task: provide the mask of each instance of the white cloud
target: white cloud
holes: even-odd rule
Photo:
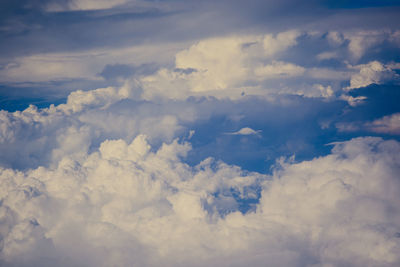
[[[365,266],[369,264],[383,266],[396,266],[400,261],[398,253],[400,241],[397,236],[400,229],[400,184],[395,173],[399,168],[399,143],[395,141],[384,141],[378,138],[361,138],[337,144],[330,155],[299,163],[281,163],[270,178],[256,173],[244,172],[237,167],[207,159],[198,165],[191,167],[180,160],[189,152],[190,144],[174,141],[154,150],[143,135],[138,135],[130,144],[120,139],[103,141],[99,149],[82,158],[67,156],[61,159],[54,168],[39,168],[22,172],[2,168],[0,174],[2,229],[3,242],[0,257],[4,264],[69,266],[73,264],[95,266],[124,265],[183,265],[188,266],[211,265],[260,265],[270,262],[280,266],[337,265]],[[261,199],[255,211],[243,214],[238,211],[238,200],[257,197],[256,186],[262,186]]]
[[[340,99],[347,101],[349,105],[354,107],[363,103],[364,103],[364,100],[368,98],[365,96],[360,96],[354,97],[346,94],[342,94],[340,97]]]
[[[342,45],[345,39],[344,38],[343,34],[336,31],[330,31],[327,36],[327,39],[332,43],[330,44],[337,45]]]
[[[365,131],[378,133],[385,134],[396,135],[400,135],[400,113],[396,113],[371,121],[363,122],[359,121],[351,123],[338,123],[336,126],[340,131],[345,132],[351,132],[363,130]]]
[[[359,88],[367,86],[371,84],[379,84],[397,79],[399,75],[395,73],[389,65],[385,65],[377,61],[372,61],[367,64],[363,64],[355,66],[352,68],[359,69],[359,73],[352,75],[350,82],[350,86],[346,87],[345,90],[350,90]]]
[[[303,75],[305,69],[292,63],[273,60],[283,52],[296,44],[300,33],[296,31],[286,31],[274,36],[270,34],[266,35],[233,36],[214,38],[202,40],[188,48],[177,53],[176,56],[174,69],[162,68],[156,74],[140,78],[143,91],[142,98],[147,99],[152,99],[160,97],[183,99],[191,95],[210,95],[218,97],[240,98],[242,93],[259,95],[268,94],[268,90],[259,83],[271,79],[283,79]]]
[[[358,31],[350,31],[343,34],[345,39],[349,41],[348,48],[353,61],[357,61],[361,59],[369,50],[380,45],[386,41],[390,42],[396,46],[399,46],[398,37],[398,31],[392,31],[385,29],[381,30],[372,30],[368,31],[364,30]]]
[[[317,55],[317,58],[320,60],[325,60],[334,59],[338,57],[338,54],[335,52],[330,51],[326,52],[323,52]]]
[[[175,53],[187,44],[173,43],[164,43],[162,46],[158,45],[150,44],[108,49],[94,49],[85,51],[75,52],[44,53],[18,57],[7,64],[0,71],[0,81],[4,83],[43,82],[70,79],[85,79],[98,81],[103,79],[98,75],[107,64],[124,64],[134,66],[149,63],[165,64],[174,58]]]
[[[230,132],[226,134],[235,135],[257,135],[262,132],[259,130],[254,130],[248,127],[245,127],[235,132]]]
[[[279,61],[273,61],[271,64],[259,67],[254,70],[255,74],[260,77],[263,78],[280,78],[298,76],[304,74],[305,70],[305,68],[296,65],[291,63],[287,63]]]
[[[349,50],[353,58],[357,60],[361,58],[365,53],[368,49],[383,42],[386,38],[386,33],[381,31],[361,31],[354,33],[350,33],[346,35],[346,39],[350,40],[348,47]]]
[[[132,1],[128,0],[70,0],[65,3],[50,2],[47,6],[45,11],[53,12],[68,11],[91,10],[96,10],[109,9],[119,5],[121,5]]]
[[[314,84],[311,89],[305,92],[300,92],[300,95],[304,95],[308,97],[318,97],[329,98],[333,96],[334,94],[334,92],[331,86],[330,85],[326,86],[319,84]]]
[[[69,3],[69,8],[72,10],[88,10],[105,9],[112,8],[112,7],[126,3],[129,0],[111,0],[113,1],[105,0],[95,0],[97,1],[91,0],[74,0]]]
[[[70,94],[66,103],[39,110],[35,106],[31,106],[25,110],[12,113],[0,110],[0,149],[4,152],[0,154],[0,162],[2,166],[13,166],[21,169],[36,167],[40,165],[52,165],[57,163],[59,159],[67,155],[77,153],[82,156],[94,145],[95,146],[106,138],[122,138],[126,140],[131,140],[139,133],[145,133],[153,141],[162,141],[172,140],[175,134],[183,129],[178,121],[191,121],[195,119],[193,108],[186,106],[179,110],[175,107],[171,109],[164,105],[161,109],[157,105],[145,104],[131,105],[128,111],[112,111],[114,104],[130,97],[130,92],[126,87],[118,88],[109,87],[88,91],[76,91]]]
[[[400,225],[400,184],[398,179],[400,143],[393,141],[384,141],[379,138],[360,138],[337,144],[329,155],[298,163],[281,161],[270,176],[252,172],[208,158],[193,167],[184,162],[191,149],[191,144],[175,139],[184,123],[209,118],[214,109],[196,110],[191,103],[177,101],[153,103],[128,99],[131,95],[128,87],[116,88],[109,87],[86,92],[78,91],[71,94],[67,103],[40,110],[32,106],[25,110],[12,113],[0,111],[0,162],[0,195],[1,237],[0,261],[4,265],[55,265],[60,266],[83,265],[93,266],[130,265],[170,266],[175,265],[195,266],[204,265],[261,265],[268,262],[279,266],[336,265],[364,266],[370,264],[378,266],[396,266],[400,261],[398,254]],[[246,135],[259,134],[259,131],[246,127],[230,134]],[[315,89],[329,94],[329,87],[317,84]],[[249,204],[249,210],[244,214],[243,203]],[[215,100],[216,107],[224,102]]]
[[[159,67],[158,71],[152,74],[138,72],[126,81],[127,86],[135,87],[135,97],[150,100],[158,98],[185,99],[190,96],[214,96],[218,98],[228,98],[237,99],[242,97],[243,93],[247,95],[266,95],[274,93],[315,95],[314,84],[323,84],[340,91],[338,83],[350,79],[350,86],[345,89],[359,88],[374,83],[384,83],[397,77],[394,71],[396,63],[382,63],[375,61],[346,68],[304,64],[308,67],[300,65],[302,58],[293,57],[290,49],[299,49],[309,54],[300,37],[302,33],[294,30],[276,34],[235,35],[203,39],[194,44],[190,42],[163,43],[162,45],[140,45],[129,47],[109,49],[96,49],[80,52],[58,53],[45,53],[15,58],[0,70],[0,81],[17,85],[26,83],[81,79],[99,83],[107,83],[100,75],[106,66],[118,64],[133,67],[151,63]],[[309,32],[303,33],[309,42],[326,41],[331,42],[333,50],[323,52],[312,56],[320,60],[333,58],[345,61],[349,59],[342,46],[347,39],[350,51],[365,51],[375,46],[380,42],[367,47],[359,48],[365,44],[357,39],[385,40],[392,43],[397,33],[378,31],[350,33],[329,32],[326,37],[318,33]]]
[[[276,54],[284,51],[288,49],[288,48],[297,44],[297,39],[301,34],[300,32],[295,30],[291,30],[291,31],[282,32],[278,34],[275,37],[271,34],[266,34],[263,40],[264,53],[269,57],[275,56]]]
[[[365,127],[371,131],[379,133],[384,133],[391,134],[400,135],[400,113],[396,113],[388,116],[385,116],[381,118],[365,124]]]

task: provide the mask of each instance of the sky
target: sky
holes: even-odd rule
[[[304,266],[317,267],[340,266],[400,266],[400,71],[400,2],[395,0],[335,1],[204,0],[200,1],[164,0],[2,0],[0,8],[0,266]]]

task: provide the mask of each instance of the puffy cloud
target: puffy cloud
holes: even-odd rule
[[[385,65],[377,61],[373,61],[366,64],[362,64],[353,67],[359,69],[359,73],[352,75],[350,82],[350,86],[349,86],[344,89],[350,90],[359,88],[367,86],[371,84],[379,84],[397,79],[399,75],[392,70],[391,65]]]
[[[229,154],[240,147],[240,153],[250,153],[242,148],[265,137],[272,140],[269,146],[287,146],[293,152],[293,147],[304,146],[301,131],[293,130],[299,145],[283,136],[289,129],[278,125],[298,123],[300,128],[313,128],[313,124],[298,119],[307,117],[318,126],[324,117],[315,116],[315,106],[333,104],[321,99],[277,96],[269,98],[246,97],[241,101],[195,98],[180,101],[166,100],[155,102],[138,100],[130,85],[119,88],[110,87],[71,93],[66,103],[44,109],[31,106],[24,111],[0,112],[0,160],[0,206],[1,264],[54,266],[86,265],[91,266],[128,265],[183,265],[188,266],[211,265],[260,265],[270,262],[280,266],[329,265],[343,265],[364,266],[370,264],[382,266],[396,266],[400,261],[398,255],[400,226],[399,143],[378,138],[360,138],[336,144],[330,154],[302,162],[279,160],[271,175],[246,171],[238,167],[204,156],[201,162],[187,163],[193,145],[183,140],[190,139],[194,146],[202,138],[221,134],[225,139],[237,137],[223,134],[230,130],[208,122],[212,116],[223,119],[230,129],[240,129],[229,134],[241,135],[241,144],[224,152]],[[330,86],[316,84],[314,89],[328,95],[332,93]],[[256,148],[263,151],[265,144],[256,143]],[[275,119],[256,120],[261,115]],[[337,112],[337,105],[332,105],[332,109]],[[175,137],[190,135],[179,140]],[[247,136],[256,134],[259,138]],[[183,73],[192,71],[176,70]],[[204,128],[198,126],[205,122]]]
[[[177,53],[174,68],[163,68],[153,75],[140,77],[140,87],[143,91],[142,98],[149,100],[161,97],[177,99],[184,99],[190,96],[210,95],[220,98],[231,98],[236,99],[241,97],[243,93],[253,95],[265,95],[273,93],[297,93],[306,91],[315,91],[312,87],[314,83],[300,83],[311,88],[306,90],[293,86],[293,79],[321,79],[321,76],[317,74],[319,69],[308,70],[301,66],[285,61],[277,60],[284,52],[297,44],[297,40],[302,33],[293,30],[279,33],[275,35],[232,36],[215,38],[203,40]],[[340,75],[340,79],[345,79],[349,75],[338,74],[333,70],[322,78],[332,79],[331,72],[335,72],[336,76]],[[324,97],[325,93],[318,95]],[[310,95],[308,92],[303,95]]]
[[[331,265],[365,266],[369,264],[383,266],[397,266],[400,260],[397,252],[399,248],[400,184],[397,174],[400,169],[399,142],[373,138],[360,138],[336,144],[330,155],[299,163],[281,162],[270,177],[256,173],[246,172],[237,167],[207,159],[193,167],[181,162],[190,149],[190,144],[173,141],[154,150],[143,135],[139,135],[130,143],[120,140],[107,140],[85,158],[63,157],[54,168],[39,168],[22,172],[1,168],[1,192],[2,240],[1,259],[4,264],[29,265],[69,265],[73,264],[94,266],[123,265],[184,265],[188,266],[211,265],[241,265],[245,264],[260,265],[269,262],[282,266]],[[259,199],[259,204],[247,212],[239,212],[241,203]]]
[[[300,32],[295,30],[291,30],[291,31],[282,32],[278,34],[274,37],[273,35],[269,34],[266,35],[263,40],[264,53],[269,57],[274,56],[278,53],[287,50],[288,48],[297,44],[297,39],[301,34]]]
[[[3,222],[7,222],[2,232],[3,241],[1,257],[3,261],[22,265],[46,263],[47,259],[56,264],[66,265],[75,264],[102,265],[148,263],[159,264],[166,259],[171,263],[175,261],[171,257],[184,250],[188,240],[192,256],[196,255],[196,248],[212,236],[207,225],[224,213],[239,209],[238,201],[256,197],[255,189],[251,187],[264,179],[263,175],[243,172],[239,168],[216,162],[209,159],[192,168],[180,161],[190,148],[190,144],[174,142],[162,145],[157,151],[152,152],[145,136],[139,135],[129,144],[122,140],[108,140],[103,142],[98,150],[79,162],[73,157],[64,157],[55,168],[46,169],[42,167],[25,173],[16,173],[8,169],[2,169],[1,178]],[[195,235],[186,239],[192,230],[201,234],[205,231],[206,240],[198,240]],[[199,251],[199,255],[205,256],[205,251]],[[177,261],[191,259],[185,256]],[[171,237],[175,244],[171,249]],[[159,253],[152,249],[155,244]],[[196,229],[191,228],[192,223]]]
[[[350,59],[347,50],[354,54],[368,51],[379,44],[397,46],[396,41],[397,32],[384,31],[370,32],[302,32],[293,30],[273,34],[231,35],[202,39],[196,43],[182,41],[157,45],[139,45],[117,48],[93,49],[79,52],[57,53],[45,53],[18,57],[7,63],[0,71],[0,81],[18,84],[36,82],[76,80],[84,80],[98,83],[120,85],[124,82],[133,84],[138,98],[149,100],[164,98],[177,99],[184,99],[190,96],[210,96],[237,99],[243,95],[265,95],[278,93],[291,94],[302,94],[306,96],[316,96],[318,92],[314,85],[321,84],[325,87],[330,86],[333,91],[343,90],[339,84],[350,80],[350,85],[346,89],[358,88],[373,83],[384,83],[396,78],[396,63],[382,63],[375,60],[368,63],[352,66],[345,64],[348,60],[358,62]],[[364,38],[381,41],[362,48]],[[315,53],[309,49],[310,45],[315,48]],[[327,94],[319,94],[321,98]],[[116,71],[123,74],[115,75]],[[332,49],[326,51],[327,46]]]
[[[46,166],[57,163],[59,159],[68,154],[77,154],[84,156],[87,151],[96,146],[107,138],[121,138],[131,141],[139,132],[147,134],[152,141],[161,140],[172,140],[174,135],[183,128],[177,121],[191,121],[195,118],[190,115],[194,112],[187,107],[180,110],[160,111],[150,107],[156,105],[141,103],[130,103],[128,110],[124,110],[123,100],[127,101],[131,93],[126,87],[117,88],[110,87],[87,91],[76,91],[70,94],[66,104],[61,104],[57,106],[52,105],[45,109],[38,109],[33,105],[23,111],[9,112],[0,110],[0,147],[3,152],[0,156],[1,165],[20,169],[36,167],[42,165]],[[185,114],[179,114],[184,109],[188,109]],[[161,108],[168,109],[167,105]],[[117,107],[112,106],[119,103]]]
[[[152,99],[160,96],[179,99],[185,98],[191,95],[211,95],[219,97],[227,97],[238,98],[245,89],[251,94],[262,94],[262,89],[256,86],[247,86],[248,83],[273,78],[289,77],[299,75],[305,71],[302,67],[289,63],[274,61],[270,64],[264,65],[262,61],[284,51],[296,43],[296,39],[299,33],[294,31],[280,33],[275,38],[271,35],[261,36],[240,36],[222,37],[203,40],[176,54],[174,69],[162,68],[155,75],[145,76],[140,79],[143,91],[142,98],[147,99]]]
[[[143,98],[149,100],[157,98],[164,98],[183,99],[189,96],[214,96],[220,98],[228,97],[235,99],[240,98],[243,94],[258,95],[267,95],[273,93],[296,94],[314,97],[332,97],[334,92],[343,90],[339,84],[350,80],[350,86],[343,88],[348,90],[367,86],[372,83],[382,83],[391,82],[399,76],[395,73],[396,63],[382,63],[376,60],[368,63],[352,66],[346,63],[350,60],[346,48],[359,60],[363,53],[375,46],[389,40],[395,33],[382,31],[372,32],[343,33],[331,32],[324,34],[317,32],[308,32],[302,33],[294,30],[275,34],[221,37],[202,40],[187,49],[181,51],[176,54],[174,68],[163,68],[153,75],[144,76],[139,79]],[[317,61],[304,64],[305,58],[294,57],[290,52],[294,49],[316,57]],[[316,54],[311,54],[307,47],[303,47],[307,41],[313,43],[318,49]],[[322,42],[333,49],[329,51],[321,51],[318,42]],[[334,67],[322,61],[330,59],[336,62]],[[324,88],[330,88],[329,92],[317,88],[319,84],[323,84]],[[303,63],[306,67],[287,61],[288,59]],[[371,40],[368,45],[365,40]]]

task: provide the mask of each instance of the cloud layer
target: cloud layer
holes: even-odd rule
[[[308,1],[286,0],[278,2],[259,0],[240,1],[56,0],[4,0],[0,12],[0,221],[0,266],[322,266],[400,266],[400,105],[400,53],[399,4],[394,1]]]
[[[237,167],[207,159],[193,167],[181,162],[190,148],[190,144],[174,141],[155,150],[149,145],[144,135],[139,135],[130,144],[120,139],[103,141],[98,149],[81,160],[71,156],[64,156],[54,168],[39,168],[22,172],[1,168],[2,206],[2,244],[1,257],[3,264],[32,265],[101,265],[186,265],[184,266],[262,264],[267,262],[282,266],[331,265],[372,266],[395,266],[399,264],[400,201],[399,154],[400,144],[395,141],[384,141],[378,138],[360,138],[336,144],[330,155],[299,163],[281,162],[271,176],[246,172]],[[245,213],[240,212],[240,204],[260,201]]]
[[[281,266],[324,266],[328,265],[375,266],[397,266],[400,262],[398,254],[400,225],[399,142],[369,137],[334,143],[331,153],[298,163],[291,158],[277,160],[270,175],[247,171],[217,159],[204,157],[200,163],[188,164],[186,159],[194,148],[186,139],[195,141],[200,132],[188,131],[191,123],[209,119],[217,109],[210,101],[208,109],[178,102],[150,103],[133,101],[130,87],[114,88],[110,87],[86,92],[76,91],[69,96],[67,103],[40,110],[32,106],[22,112],[1,112],[1,149],[8,152],[1,157],[1,255],[2,264],[21,266],[87,265],[92,266],[126,265],[169,266],[220,266],[263,265],[267,262]],[[249,138],[262,139],[265,132],[242,126],[231,133],[232,138]],[[214,99],[216,106],[221,106],[222,101]],[[254,106],[254,102],[248,102],[245,107]],[[232,117],[233,122],[241,117]]]

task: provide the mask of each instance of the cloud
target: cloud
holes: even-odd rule
[[[128,77],[129,70],[133,68],[140,69],[140,66],[146,67],[146,64],[164,64],[174,57],[174,45],[164,45],[166,46],[144,45],[138,45],[118,48],[111,48],[91,49],[87,51],[58,53],[44,53],[26,56],[21,56],[6,64],[0,71],[0,80],[4,83],[21,83],[25,82],[29,83],[36,82],[56,81],[70,79],[85,79],[95,81],[103,80],[99,77],[107,78],[111,71],[117,67],[126,66],[125,73]]]
[[[274,61],[273,60],[272,64],[266,65],[255,69],[254,71],[257,76],[264,78],[278,78],[287,77],[298,76],[302,75],[305,71],[306,70],[302,67],[289,63]]]
[[[390,65],[385,65],[377,61],[372,61],[367,64],[363,64],[354,66],[355,69],[359,69],[359,73],[352,75],[350,82],[350,86],[349,86],[344,89],[349,90],[365,87],[371,84],[379,84],[398,79],[398,75],[393,70]]]
[[[56,164],[58,160],[67,154],[73,154],[77,153],[82,157],[93,146],[97,146],[107,137],[122,138],[130,140],[140,132],[146,134],[153,140],[171,140],[177,131],[183,130],[178,123],[179,120],[193,120],[192,111],[188,110],[187,114],[179,114],[178,110],[162,111],[157,110],[155,105],[143,103],[130,103],[128,110],[124,110],[123,100],[127,100],[133,93],[125,87],[118,88],[109,87],[86,91],[75,91],[69,95],[66,103],[56,106],[52,105],[46,109],[38,109],[33,105],[23,111],[10,112],[0,111],[0,145],[2,152],[1,157],[1,166],[12,166],[19,169],[32,168],[42,165],[46,166]],[[115,103],[119,103],[119,107],[114,107]]]
[[[338,123],[336,126],[340,131],[345,132],[352,132],[359,131],[363,130],[369,132],[373,132],[383,134],[396,135],[400,135],[400,113],[395,113],[370,121],[364,122],[358,121],[350,123]]]
[[[262,90],[256,86],[246,86],[247,83],[273,78],[289,77],[299,75],[305,71],[302,67],[289,63],[274,61],[266,65],[262,64],[263,59],[267,59],[284,51],[296,43],[295,39],[300,34],[294,31],[280,33],[275,38],[271,35],[243,36],[233,36],[214,38],[202,40],[188,48],[177,53],[175,57],[175,65],[173,69],[165,68],[160,69],[156,74],[140,78],[144,99],[152,99],[156,97],[165,97],[179,99],[185,98],[191,95],[211,95],[219,97],[230,97],[235,98],[240,97],[244,89],[251,94],[262,94]]]
[[[344,88],[348,90],[363,87],[373,83],[387,83],[397,79],[396,64],[392,62],[373,60],[368,63],[351,66],[347,62],[359,62],[352,59],[349,53],[354,36],[380,40],[380,42],[362,49],[363,53],[372,50],[371,58],[385,57],[385,53],[377,53],[376,46],[387,47],[394,50],[398,49],[396,41],[397,31],[360,31],[326,32],[290,30],[279,33],[235,34],[204,38],[196,41],[181,41],[167,42],[162,45],[144,44],[113,48],[96,48],[74,52],[51,52],[17,57],[6,63],[0,71],[0,80],[4,83],[10,83],[18,86],[37,83],[68,81],[86,81],[86,84],[96,83],[96,87],[113,85],[118,86],[124,83],[134,85],[139,99],[151,100],[164,98],[175,99],[185,99],[191,96],[213,96],[219,98],[239,99],[244,95],[299,94],[310,97],[336,97],[343,89],[342,84],[350,80],[350,86]],[[332,95],[317,89],[318,84],[326,88],[331,88]]]
[[[58,2],[56,1],[52,1],[48,3],[45,9],[48,12],[54,12],[77,11],[87,11],[104,10],[116,8],[125,4],[129,3],[133,3],[137,5],[143,5],[147,2],[144,1],[130,0],[69,0],[65,1]]]
[[[400,134],[400,113],[396,113],[391,115],[372,121],[374,122],[366,123],[365,127],[370,130],[374,132],[380,133],[384,133],[398,135]]]
[[[296,39],[302,34],[298,31],[296,30],[292,30],[290,31],[282,32],[278,34],[274,37],[273,35],[269,34],[265,35],[263,42],[264,53],[268,56],[271,57],[276,55],[277,53],[282,52],[288,49],[288,48],[297,44],[297,40]]]
[[[277,5],[271,1],[230,2],[200,1],[103,1],[81,0],[49,2],[24,0],[10,5],[22,6],[0,18],[0,36],[4,39],[0,61],[0,85],[5,101],[17,86],[48,87],[66,101],[41,109],[31,105],[27,109],[14,112],[0,111],[0,266],[265,266],[399,266],[400,230],[400,161],[398,89],[398,64],[399,36],[396,9],[374,9],[331,10],[310,2],[305,11],[304,6],[290,0]],[[48,92],[27,87],[27,98],[33,93],[47,98]],[[297,11],[286,10],[291,6],[301,6]],[[59,92],[61,82],[68,92]],[[377,137],[358,137],[372,133]]]
[[[11,219],[9,228],[2,232],[4,242],[1,255],[2,261],[18,264],[38,264],[48,261],[63,265],[78,264],[101,265],[146,263],[154,266],[167,259],[172,264],[173,260],[168,258],[181,250],[186,243],[185,231],[192,231],[190,225],[194,222],[199,233],[205,230],[209,236],[207,223],[212,217],[238,207],[237,201],[255,197],[254,191],[250,186],[264,179],[260,174],[242,172],[240,168],[207,160],[193,168],[180,162],[180,158],[185,156],[190,148],[189,144],[175,141],[170,144],[164,144],[157,150],[153,152],[144,135],[139,135],[129,144],[121,140],[107,140],[102,143],[97,151],[89,155],[81,162],[70,156],[62,159],[54,169],[39,168],[26,173],[29,177],[21,180],[10,170],[2,170],[2,209]],[[200,245],[196,237],[188,239],[190,250]],[[172,233],[175,244],[171,251],[169,239]],[[50,211],[60,209],[64,211],[55,216]],[[212,195],[217,191],[221,195],[220,200]],[[161,255],[150,248],[155,244]],[[70,258],[63,261],[61,254]],[[111,252],[104,254],[104,249]],[[40,254],[36,251],[39,246]],[[200,255],[205,251],[199,251]]]
[[[355,112],[342,101],[331,99],[334,90],[327,85],[314,84],[315,96],[293,95],[245,96],[237,100],[208,97],[191,97],[182,100],[158,99],[152,101],[140,99],[137,85],[126,84],[120,87],[108,87],[87,91],[78,90],[70,94],[65,103],[40,110],[33,105],[21,112],[0,111],[0,193],[1,238],[0,261],[2,265],[70,266],[75,265],[101,266],[120,265],[175,266],[224,265],[262,265],[268,262],[279,266],[336,265],[364,266],[370,264],[381,266],[397,266],[400,261],[398,254],[400,225],[399,142],[369,137],[334,143],[332,151],[315,150],[315,138],[324,144],[338,139],[334,126],[338,120],[354,119]],[[259,160],[263,170],[268,169],[266,159],[294,155],[299,159],[278,160],[269,174],[246,170],[246,161]],[[199,69],[174,69],[177,75],[194,75]],[[379,128],[392,118],[382,118],[382,122],[370,124]],[[257,135],[258,138],[239,138],[235,135]],[[236,154],[243,168],[233,164]],[[317,97],[324,94],[329,100]]]
[[[340,71],[326,68],[308,68],[289,62],[278,60],[287,52],[298,43],[297,39],[302,35],[299,31],[292,30],[276,34],[231,36],[202,40],[187,49],[181,51],[176,54],[174,68],[161,68],[157,73],[139,78],[140,86],[143,91],[142,98],[149,100],[160,98],[185,99],[190,96],[212,96],[220,98],[229,98],[236,99],[241,97],[245,94],[250,95],[266,95],[276,93],[302,94],[306,96],[326,97],[327,93],[323,93],[313,85],[325,80],[323,87],[329,87],[326,81],[347,80],[350,75],[347,70]],[[303,33],[310,38],[317,38],[311,33]]]
[[[346,39],[350,40],[348,47],[349,50],[353,58],[357,60],[361,58],[365,53],[368,49],[379,44],[383,42],[386,38],[387,33],[382,31],[359,31],[359,32],[346,35]]]
[[[208,159],[193,167],[181,162],[190,150],[190,144],[175,140],[156,149],[149,144],[145,135],[138,135],[130,144],[120,139],[103,141],[99,148],[83,157],[65,156],[52,168],[41,167],[23,172],[1,168],[2,247],[1,259],[4,264],[29,265],[53,265],[66,266],[75,264],[92,266],[125,265],[174,265],[181,264],[186,266],[251,264],[256,266],[269,261],[281,266],[338,265],[364,266],[368,264],[383,266],[396,266],[400,261],[397,251],[399,247],[400,185],[396,174],[399,168],[399,143],[378,138],[360,138],[336,144],[330,155],[299,163],[280,162],[271,176],[243,171],[238,167]],[[254,208],[246,212],[239,212],[241,202],[256,200]]]
[[[319,54],[318,53],[317,58],[320,60],[325,60],[334,59],[338,57],[338,56],[336,52],[323,52]]]
[[[254,130],[248,127],[245,127],[235,132],[230,132],[225,134],[236,135],[257,135],[262,131],[258,130]]]

